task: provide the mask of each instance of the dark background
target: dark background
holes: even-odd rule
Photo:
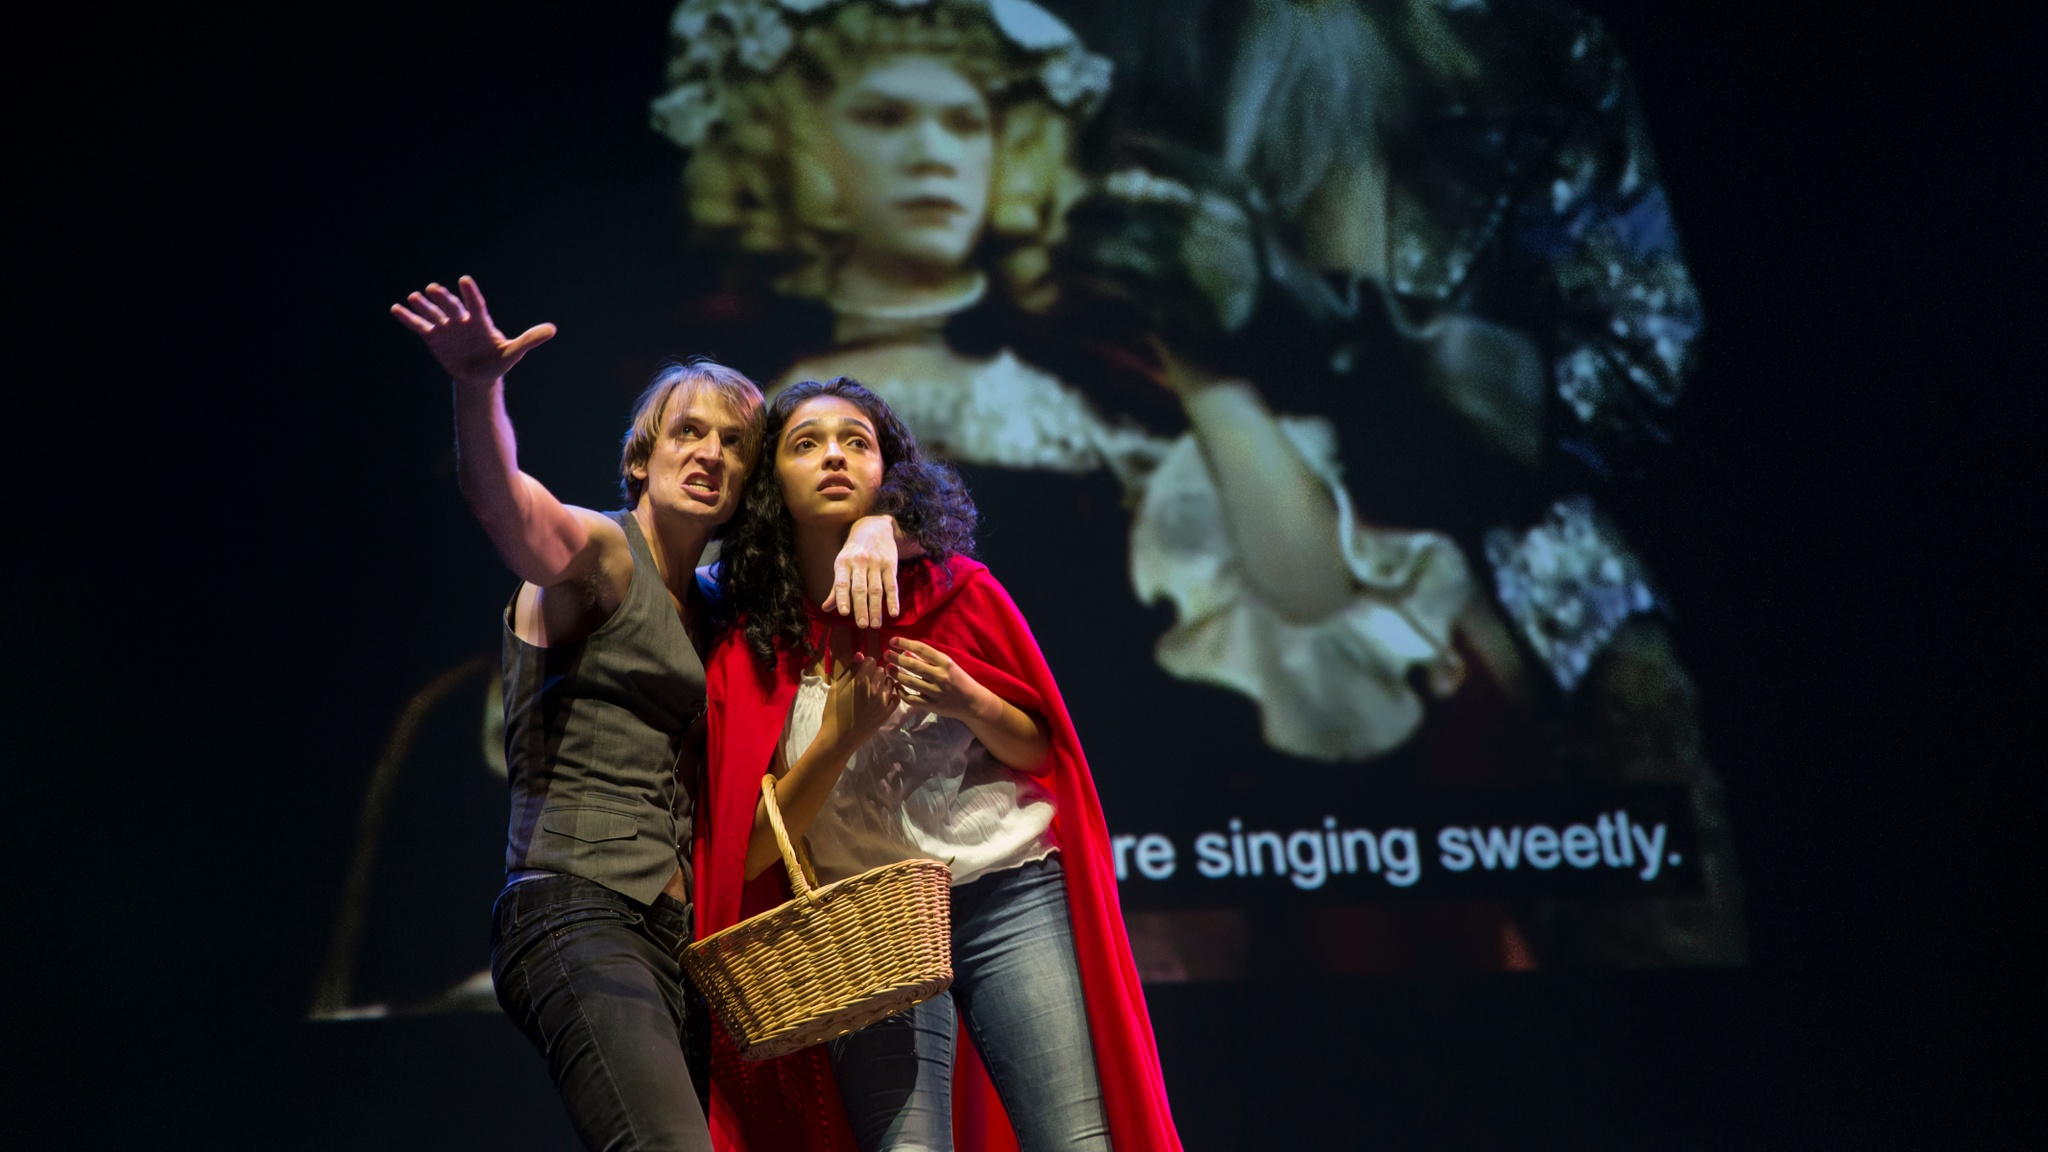
[[[315,1026],[302,1019],[328,935],[368,767],[405,696],[441,666],[494,644],[475,592],[511,584],[455,493],[445,384],[384,307],[424,280],[476,274],[508,326],[553,319],[563,332],[513,391],[524,465],[570,501],[610,507],[616,474],[601,454],[665,344],[685,275],[674,149],[644,126],[662,71],[667,3],[96,10],[9,20],[10,278],[7,462],[15,498],[5,777],[22,831],[8,869],[21,899],[5,936],[11,1146],[564,1148],[574,1144],[537,1056],[494,1015]],[[1581,973],[1151,989],[1168,1082],[1189,1149],[1416,1147],[1718,1148],[1911,1146],[1907,1124],[1939,1116],[1953,1142],[1997,1145],[2033,1062],[1992,1059],[2031,1018],[2010,999],[2040,887],[2020,785],[2039,761],[2017,734],[2030,705],[2041,234],[2040,90],[2016,65],[2039,36],[2040,15],[1997,22],[1934,5],[1907,12],[1593,2],[1632,62],[1709,327],[1644,552],[1681,609],[1676,641],[1700,683],[1710,755],[1724,776],[1748,899],[1754,961],[1746,970]]]

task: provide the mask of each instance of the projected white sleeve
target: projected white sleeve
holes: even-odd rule
[[[1283,417],[1280,425],[1312,470],[1330,487],[1344,553],[1356,585],[1349,603],[1323,621],[1291,624],[1255,596],[1242,580],[1213,479],[1191,434],[1175,442],[1148,481],[1131,536],[1131,570],[1136,593],[1148,604],[1167,598],[1175,605],[1177,621],[1157,644],[1158,661],[1172,675],[1230,688],[1259,703],[1265,740],[1277,750],[1319,760],[1359,760],[1380,755],[1401,745],[1421,723],[1423,708],[1408,674],[1424,668],[1437,683],[1455,684],[1461,667],[1450,647],[1452,623],[1474,593],[1468,567],[1453,541],[1437,533],[1379,530],[1357,523],[1339,472],[1334,432],[1324,419]]]

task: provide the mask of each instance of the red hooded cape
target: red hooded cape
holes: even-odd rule
[[[1042,774],[1056,801],[1053,832],[1060,846],[1075,944],[1111,1140],[1118,1152],[1177,1152],[1181,1147],[1167,1102],[1152,1028],[1121,915],[1108,832],[1086,760],[1055,681],[1022,615],[984,564],[959,557],[903,567],[900,616],[879,630],[883,641],[898,635],[932,644],[1004,700],[1046,719],[1053,749]],[[751,883],[744,882],[744,860],[760,788],[798,686],[801,659],[785,652],[772,670],[763,668],[736,627],[717,644],[708,667],[709,733],[705,788],[698,805],[694,848],[696,931],[698,940],[784,901],[789,894],[782,868],[771,868]],[[823,1045],[771,1061],[745,1062],[721,1028],[714,1029],[710,1121],[714,1145],[721,1152],[853,1152],[854,1147]],[[956,1142],[960,1152],[995,1152],[1017,1146],[986,1072],[968,1044],[960,1043],[954,1080]]]

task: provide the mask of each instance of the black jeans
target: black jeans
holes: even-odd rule
[[[592,1150],[672,1149],[708,1152],[712,1143],[687,1055],[691,996],[675,955],[692,934],[689,907],[664,894],[646,906],[593,881],[561,874],[507,886],[496,903],[492,941],[492,972],[499,1004],[543,1054],[581,1140]]]

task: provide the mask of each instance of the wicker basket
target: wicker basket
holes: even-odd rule
[[[788,902],[689,945],[680,959],[745,1059],[769,1059],[851,1032],[938,994],[950,987],[950,868],[945,864],[921,858],[888,865],[818,888],[807,881],[778,810],[772,775],[762,781],[765,808],[795,895]]]

